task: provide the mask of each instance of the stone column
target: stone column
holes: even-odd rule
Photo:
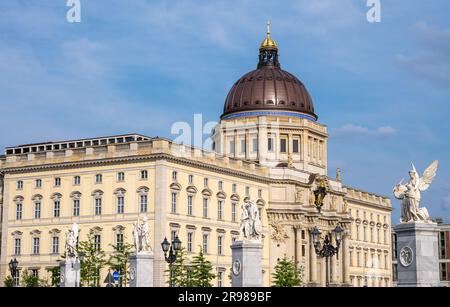
[[[344,286],[350,286],[350,270],[351,262],[349,249],[349,245],[350,235],[348,234],[344,237],[343,244],[343,251],[342,266],[343,282]]]
[[[153,287],[153,272],[154,258],[153,253],[141,253],[143,254],[132,255],[130,258],[130,287]]]
[[[337,286],[338,282],[338,264],[337,255],[330,257],[330,261],[331,267],[330,271],[331,275],[330,284],[334,286]]]
[[[314,286],[312,287],[318,286],[317,275],[317,257],[314,245],[312,241],[311,232],[310,230],[309,232],[309,250],[310,256],[309,254],[310,264],[310,282],[310,286]]]
[[[262,254],[263,246],[261,242],[257,241],[237,241],[231,246],[232,252],[232,287],[263,287],[262,259]]]
[[[63,261],[60,262],[60,287],[79,287],[80,283],[80,263],[79,261],[74,259],[73,262],[71,260]]]
[[[398,287],[438,287],[440,283],[439,261],[438,250],[438,239],[439,229],[436,223],[403,223],[395,227],[395,231],[397,235],[398,272]]]

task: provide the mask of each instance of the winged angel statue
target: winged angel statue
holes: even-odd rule
[[[402,179],[400,183],[394,187],[394,196],[398,199],[402,200],[401,217],[401,223],[418,222],[431,222],[431,220],[427,209],[419,207],[421,199],[421,193],[427,190],[435,178],[438,166],[438,161],[434,161],[425,171],[422,177],[420,177],[413,163],[412,169],[409,173],[410,178],[409,183],[403,184],[404,179]]]

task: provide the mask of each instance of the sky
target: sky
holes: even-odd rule
[[[307,87],[313,99],[319,122],[329,127],[329,175],[334,176],[336,168],[340,166],[345,184],[393,198],[393,224],[399,221],[400,203],[392,197],[392,189],[409,171],[413,161],[420,173],[434,160],[440,161],[437,177],[428,191],[423,193],[422,204],[428,208],[432,216],[450,219],[450,125],[448,118],[450,111],[450,3],[446,0],[421,1],[381,0],[381,23],[369,23],[365,15],[369,9],[365,0],[169,0],[81,0],[81,23],[68,23],[66,0],[0,0],[0,147],[31,143],[132,133],[177,138],[171,132],[172,124],[178,121],[193,122],[194,113],[202,114],[204,122],[217,121],[222,113],[224,100],[233,83],[247,72],[256,68],[259,45],[265,36],[265,23],[270,18],[272,25],[272,37],[278,42],[282,68],[296,75]]]

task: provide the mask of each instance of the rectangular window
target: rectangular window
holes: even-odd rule
[[[176,230],[172,230],[171,233],[171,242],[175,242],[174,241],[177,236],[177,231]]]
[[[439,242],[440,252],[440,259],[446,259],[446,251],[445,236],[445,232],[440,232],[439,238],[440,238]]]
[[[217,277],[217,287],[223,287],[223,272],[221,271],[219,271]]]
[[[17,188],[18,190],[22,190],[23,188],[23,181],[17,181]]]
[[[173,171],[172,174],[172,179],[173,181],[177,181],[177,171]]]
[[[252,141],[252,147],[253,147],[252,149],[253,153],[257,153],[258,152],[258,148],[259,144],[258,143],[258,139],[256,138],[255,137]]]
[[[40,238],[33,238],[33,253],[34,255],[38,255],[39,254],[40,246]]]
[[[80,176],[75,176],[74,179],[74,185],[80,185],[81,181],[81,180]]]
[[[117,175],[117,181],[121,182],[125,180],[125,174],[123,172],[119,172]]]
[[[36,179],[35,183],[35,187],[37,188],[41,188],[42,186],[42,180],[40,179]]]
[[[176,212],[177,214],[177,195],[176,193],[172,193],[171,196],[171,213],[175,214]]]
[[[189,175],[189,184],[193,184],[193,182],[194,176],[193,175]]]
[[[99,216],[100,215],[102,214],[102,199],[100,198],[95,198],[95,215]]]
[[[302,257],[306,257],[306,249],[305,245],[302,245]]]
[[[148,172],[147,170],[143,170],[142,172],[141,170],[140,176],[141,180],[145,180],[148,179]]]
[[[218,250],[218,255],[223,255],[223,236],[218,236],[218,245],[217,252]]]
[[[360,267],[361,266],[360,257],[360,252],[357,252],[357,267]]]
[[[95,181],[97,185],[98,184],[102,183],[102,176],[101,174],[97,174],[95,177]]]
[[[237,189],[237,185],[235,184],[233,184],[232,187],[232,192],[235,193],[236,193]]]
[[[440,263],[440,280],[443,281],[447,281],[447,270],[446,263]]]
[[[245,192],[246,196],[250,196],[250,187],[246,187],[245,190]]]
[[[263,192],[260,188],[258,191],[258,198],[262,199],[263,195],[262,197],[262,192]]]
[[[148,209],[148,202],[147,195],[140,195],[140,209],[141,213],[146,213]]]
[[[35,203],[34,218],[36,219],[40,219],[41,217],[41,203],[40,201],[36,201]]]
[[[98,251],[101,249],[101,236],[99,235],[94,235],[94,248],[97,252]]]
[[[272,138],[268,138],[268,151],[270,152],[274,152],[274,139]]]
[[[293,153],[299,153],[299,140],[295,140],[297,139],[293,140]]]
[[[224,201],[220,200],[218,202],[218,220],[223,220],[223,202]]]
[[[237,222],[237,214],[236,216],[237,205],[236,203],[232,203],[232,215],[231,219],[233,223]]]
[[[60,202],[59,200],[55,200],[54,203],[54,217],[56,218],[60,217]]]
[[[193,252],[193,234],[192,232],[188,232],[187,237],[187,251],[189,252]]]
[[[60,187],[61,185],[61,178],[55,178],[55,187]]]
[[[78,199],[74,199],[73,202],[73,216],[76,217],[80,216],[80,200]]]
[[[221,192],[223,189],[223,181],[219,181],[218,184],[218,188]]]
[[[286,153],[287,151],[287,140],[285,139],[280,139],[280,152],[282,153]]]
[[[20,238],[16,238],[15,240],[14,251],[14,255],[19,256],[21,253],[21,240]]]
[[[357,236],[356,240],[359,241],[360,239],[360,226],[358,225],[356,225],[356,238]]]
[[[116,246],[118,250],[122,250],[124,243],[124,235],[122,233],[118,233],[117,235],[116,233]]]
[[[188,195],[187,204],[188,205],[187,208],[187,212],[189,216],[193,216],[193,197],[192,195]]]
[[[243,154],[247,153],[246,152],[246,140],[244,139],[242,140],[241,141],[241,145],[240,149],[241,149],[240,153]]]
[[[53,237],[52,240],[52,254],[58,254],[59,252],[59,237]]]
[[[125,200],[123,196],[118,196],[117,199],[117,214],[124,214],[124,210]]]
[[[235,154],[235,143],[234,141],[230,141],[229,144],[229,154],[234,156]]]
[[[204,178],[204,186],[206,189],[209,185],[209,179],[208,178]]]
[[[208,252],[208,247],[209,235],[207,234],[203,234],[203,242],[202,240],[203,246],[203,251],[206,255]]]
[[[209,200],[206,198],[204,198],[203,201],[203,218],[208,218],[209,212],[208,213]]]
[[[22,203],[18,203],[17,205],[16,203],[16,220],[21,220],[22,218]]]

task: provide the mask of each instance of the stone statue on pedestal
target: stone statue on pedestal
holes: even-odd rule
[[[75,222],[72,226],[72,228],[66,231],[66,235],[65,252],[66,258],[75,258],[77,255],[77,246],[79,233],[78,226]]]
[[[136,254],[144,253],[148,253],[152,251],[151,246],[150,238],[150,234],[147,217],[144,217],[142,222],[140,222],[139,218],[138,221],[134,224],[133,225],[133,235],[134,245],[136,252]]]
[[[255,202],[251,200],[247,200],[242,206],[241,224],[240,229],[241,235],[244,240],[253,240],[260,241],[262,232],[262,224],[261,222],[258,208]]]
[[[438,166],[438,161],[434,161],[425,171],[422,177],[420,177],[414,165],[412,165],[412,169],[409,173],[410,181],[403,185],[403,178],[400,183],[394,187],[394,196],[398,199],[402,200],[401,217],[401,223],[419,222],[426,223],[432,222],[431,221],[427,208],[420,208],[421,192],[426,191],[429,187],[435,178]]]

